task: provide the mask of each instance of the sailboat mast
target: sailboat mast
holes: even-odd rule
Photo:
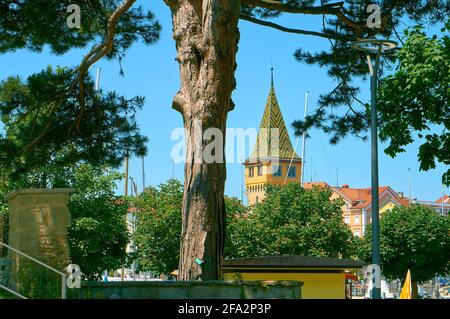
[[[304,131],[302,135],[302,159],[301,178],[300,183],[303,188],[304,178],[305,164],[306,160],[305,153],[306,135],[306,131]],[[307,112],[308,99],[309,91],[307,91],[305,97],[304,115],[304,119],[306,118]]]

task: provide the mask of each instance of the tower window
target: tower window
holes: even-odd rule
[[[288,173],[288,177],[296,177],[296,167],[292,166],[289,169]]]
[[[274,165],[273,168],[273,175],[276,176],[282,176],[282,166],[280,165]]]
[[[258,171],[257,174],[258,172],[258,176],[262,176],[262,169],[263,169],[262,165],[258,165],[257,167]]]
[[[249,170],[249,177],[254,177],[254,167],[250,167]]]

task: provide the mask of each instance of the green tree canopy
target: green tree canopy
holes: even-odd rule
[[[81,160],[96,165],[118,166],[127,154],[143,155],[146,151],[145,144],[146,138],[141,135],[134,119],[136,111],[143,106],[144,100],[141,96],[127,99],[112,92],[95,92],[93,82],[88,73],[89,66],[101,57],[94,54],[87,54],[83,60],[82,66],[68,66],[54,70],[48,68],[36,74],[29,76],[25,83],[17,77],[11,77],[0,84],[0,115],[5,127],[5,133],[0,135],[0,165],[8,167],[15,176],[50,162],[69,166]],[[0,2],[0,54],[26,48],[40,53],[47,45],[53,54],[63,54],[74,48],[85,48],[92,45],[95,52],[100,52],[109,59],[116,59],[120,62],[127,50],[136,42],[140,41],[148,45],[155,43],[159,38],[161,27],[151,11],[146,11],[140,6],[131,7],[132,2],[119,4],[114,0],[31,0],[19,1],[5,0]],[[66,11],[70,5],[77,5],[80,10],[81,28],[70,28],[67,21],[71,13]],[[115,43],[104,46],[99,44],[113,39]]]
[[[429,208],[418,205],[413,205],[408,207],[396,207],[391,211],[384,213],[380,220],[380,247],[382,274],[389,279],[404,279],[408,269],[410,269],[413,281],[420,283],[432,279],[438,274],[445,275],[449,273],[450,267],[450,220],[448,216],[441,216]],[[368,262],[371,260],[371,224],[366,229],[365,236],[359,244],[358,257]]]
[[[71,195],[68,207],[71,214],[71,225],[68,230],[69,251],[72,262],[80,266],[84,278],[91,279],[99,279],[104,270],[115,270],[126,264],[126,246],[129,240],[129,236],[126,223],[127,203],[115,194],[116,184],[118,180],[122,179],[122,175],[115,172],[106,173],[104,168],[83,164],[79,164],[67,167],[51,166],[30,172],[11,182],[7,182],[0,190],[0,215],[7,215],[8,211],[7,206],[2,195],[14,189],[29,188],[48,188],[65,187],[74,188],[75,192]]]
[[[132,199],[136,212],[136,227],[132,240],[136,249],[134,257],[137,261],[138,265],[138,269],[151,271],[159,275],[163,274],[168,275],[174,270],[178,268],[181,232],[181,212],[183,193],[183,185],[177,180],[169,180],[168,182],[157,187],[149,187],[137,198]]]
[[[147,138],[141,135],[134,114],[145,104],[142,97],[127,99],[112,92],[107,93],[95,92],[93,80],[88,76],[84,84],[86,97],[80,114],[77,93],[67,90],[75,75],[68,70],[59,68],[55,70],[49,67],[40,73],[29,76],[25,83],[17,77],[10,77],[0,83],[0,116],[4,126],[4,134],[0,134],[0,148],[1,168],[8,171],[17,179],[22,174],[44,166],[69,166],[82,161],[90,163],[95,166],[104,165],[118,166],[125,155],[133,153],[140,155],[145,154]]]
[[[228,233],[225,251],[225,257],[245,257],[289,254],[296,255],[308,255],[322,257],[350,257],[352,253],[352,241],[353,237],[350,230],[343,220],[341,207],[344,203],[340,200],[330,200],[331,191],[317,188],[310,190],[304,190],[299,183],[291,183],[283,186],[267,186],[265,200],[251,207],[251,212],[244,214],[228,214]]]
[[[102,169],[82,164],[74,173],[74,182],[71,186],[75,188],[75,193],[71,195],[69,205],[72,221],[68,234],[70,254],[72,262],[80,266],[83,276],[88,279],[100,279],[104,270],[115,270],[125,265],[127,261],[126,247],[129,241],[129,234],[126,222],[126,215],[128,211],[128,206],[125,200],[115,195],[116,184],[123,176],[118,173],[105,173]]]
[[[168,275],[174,270],[178,268],[180,250],[181,232],[182,224],[181,215],[183,195],[183,185],[177,180],[172,179],[156,187],[149,187],[138,197],[130,199],[136,215],[136,229],[132,240],[134,244],[136,251],[133,256],[137,261],[139,269],[149,271],[159,275]],[[238,199],[226,197],[225,201],[227,214],[230,215],[242,214],[248,210]]]
[[[83,48],[91,44],[104,40],[108,37],[108,19],[118,5],[116,0],[26,0],[22,1],[4,0],[0,4],[0,53],[25,48],[38,52],[42,51],[45,45],[49,45],[54,54],[63,54],[73,48]],[[158,39],[161,27],[151,11],[145,11],[140,5],[126,9],[121,18],[117,23],[116,30],[117,35],[114,46],[108,54],[108,58],[120,58],[129,47],[137,41],[142,41],[147,44],[152,44]],[[66,21],[70,14],[66,10],[71,3],[79,6],[82,20],[82,28],[69,28]]]
[[[389,144],[385,151],[388,155],[394,156],[399,153],[405,151],[404,147],[419,138],[422,142],[418,155],[421,170],[434,169],[436,161],[450,166],[450,39],[449,35],[450,27],[450,20],[448,20],[447,27],[442,29],[443,34],[440,38],[436,36],[428,37],[422,29],[418,27],[405,32],[406,40],[404,44],[397,54],[399,62],[396,72],[382,80],[379,95],[380,120],[381,122],[380,137],[385,140],[389,140]],[[450,167],[443,176],[443,183],[450,185]]]

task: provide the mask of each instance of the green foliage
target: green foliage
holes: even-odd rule
[[[390,141],[385,151],[388,155],[393,156],[405,151],[403,147],[415,141],[417,133],[419,138],[424,138],[418,154],[421,170],[434,169],[436,160],[446,165],[450,165],[450,116],[450,43],[448,33],[450,26],[450,20],[447,20],[446,27],[442,29],[442,37],[429,37],[424,33],[425,26],[413,28],[404,32],[404,43],[399,50],[385,52],[381,62],[384,67],[380,68],[380,79],[384,72],[392,70],[392,64],[397,66],[394,72],[380,81],[380,87],[378,91],[379,135],[383,141]],[[298,50],[294,56],[301,62],[328,67],[328,74],[337,81],[338,85],[329,93],[321,96],[318,102],[319,107],[303,121],[295,121],[293,125],[298,136],[313,125],[331,135],[330,143],[335,144],[345,137],[351,134],[367,140],[366,133],[370,126],[370,104],[361,100],[358,96],[361,90],[353,84],[356,78],[368,79],[368,71],[365,53],[354,50],[348,45],[354,38],[345,43],[340,41],[328,52],[312,54]],[[406,12],[417,22],[437,22],[444,23],[444,12],[450,10],[438,1],[423,7],[419,5],[411,8],[402,1],[397,1],[389,5],[388,11],[382,6],[382,15],[389,16],[392,24],[382,32],[383,38],[390,38],[395,26],[399,24],[402,15]],[[450,185],[450,169],[443,176],[443,183]],[[361,11],[367,5],[366,1],[360,1]],[[358,36],[358,38],[373,38],[373,36]],[[425,17],[432,18],[428,21]]]
[[[7,218],[8,214],[8,208],[7,203],[5,199],[5,195],[7,194],[0,189],[0,219],[6,220],[5,219]]]
[[[126,222],[127,205],[125,201],[114,194],[116,187],[116,182],[122,178],[121,174],[114,172],[105,173],[105,169],[85,164],[79,164],[68,167],[56,166],[50,166],[35,170],[23,175],[18,179],[10,181],[0,192],[5,193],[14,189],[29,188],[74,188],[75,192],[70,196],[69,209],[71,213],[71,225],[68,231],[70,255],[72,263],[78,264],[82,271],[84,278],[93,279],[100,279],[103,271],[117,269],[126,263],[126,247],[129,237]],[[7,205],[0,200],[0,212],[3,206],[3,212],[7,214]]]
[[[2,289],[0,289],[0,300],[5,299],[19,299],[19,297],[17,297],[10,293]]]
[[[298,134],[314,125],[332,134],[331,142],[336,143],[348,134],[354,134],[365,139],[368,126],[369,105],[358,98],[360,87],[354,83],[358,79],[367,79],[366,55],[349,47],[353,40],[365,38],[399,38],[397,31],[406,21],[419,24],[430,24],[443,23],[450,13],[449,1],[378,1],[381,10],[382,24],[380,28],[372,28],[367,25],[369,14],[367,10],[373,0],[348,0],[339,2],[306,0],[283,0],[256,4],[251,6],[241,4],[241,17],[268,19],[279,17],[282,13],[303,11],[307,14],[316,14],[322,10],[328,11],[320,25],[322,38],[329,38],[330,49],[318,52],[307,52],[300,48],[293,55],[298,61],[327,68],[328,75],[338,84],[330,93],[320,96],[318,109],[304,121],[293,122]],[[10,157],[14,157],[15,170],[36,165],[37,158],[46,161],[54,158],[41,156],[54,151],[55,144],[62,141],[66,153],[60,155],[63,161],[79,158],[83,160],[101,161],[114,166],[123,156],[119,147],[113,146],[126,144],[124,152],[142,151],[142,137],[132,133],[133,129],[122,123],[117,130],[107,130],[117,122],[104,120],[116,112],[102,114],[103,103],[96,100],[88,82],[85,103],[83,97],[76,95],[81,88],[68,84],[66,79],[56,78],[42,72],[38,77],[42,78],[33,88],[36,101],[20,107],[27,108],[25,124],[16,117],[11,126],[19,127],[19,132],[13,132],[0,142],[0,155],[10,162]],[[0,53],[26,48],[39,53],[47,44],[55,54],[62,54],[73,48],[84,48],[107,39],[108,19],[118,6],[118,2],[114,0],[95,1],[89,0],[27,0],[19,1],[5,0],[0,3]],[[399,101],[420,101],[422,106],[429,101],[422,97],[436,94],[435,87],[440,86],[437,91],[443,93],[446,103],[433,117],[448,113],[448,92],[439,90],[448,86],[448,36],[443,36],[443,48],[433,53],[442,54],[441,58],[429,54],[436,46],[425,43],[424,48],[430,48],[429,53],[419,53],[412,60],[388,51],[384,56],[385,63],[379,74],[390,69],[389,63],[400,62],[399,77],[410,69],[408,61],[425,59],[425,64],[405,76],[416,78],[402,96],[407,95],[405,100],[395,96]],[[158,40],[161,28],[152,13],[135,4],[124,13],[118,21],[112,49],[107,57],[121,59],[132,45],[140,40],[147,44],[152,44]],[[419,154],[422,170],[433,168],[436,160],[448,165],[448,133],[438,134],[427,134]],[[407,132],[398,134],[396,128],[405,124],[388,123],[379,134],[392,140],[387,152],[392,155],[402,151],[402,146],[411,143]],[[81,7],[82,25],[81,29],[67,27],[66,18],[70,15],[66,11],[68,4],[77,4]],[[120,111],[141,104],[136,100],[128,103],[119,103],[116,97],[105,97],[105,103],[124,106]],[[388,81],[384,96],[390,98],[402,81]],[[418,108],[414,104],[412,109],[406,105],[404,113],[411,113],[414,119],[408,124],[416,130]],[[31,95],[18,84],[11,83],[11,91],[20,97]],[[418,39],[407,42],[402,50],[407,57],[414,47],[420,47]],[[445,75],[434,82],[436,71],[428,71],[429,66]],[[436,123],[428,115],[432,110],[423,115],[423,122]],[[124,133],[128,137],[118,139],[111,131]],[[70,113],[68,117],[51,115],[62,111]],[[424,78],[423,84],[430,86],[419,86],[423,74],[433,76]],[[11,110],[11,106],[13,101],[7,101],[3,108]],[[450,184],[450,171],[444,177],[445,183]],[[448,119],[437,120],[447,128]],[[91,122],[80,129],[79,122]],[[79,99],[90,111],[76,103]],[[282,7],[281,11],[276,10],[276,4]],[[74,116],[77,122],[73,131]],[[72,77],[82,70],[71,73]],[[93,138],[92,145],[86,142]],[[64,102],[58,102],[61,95]],[[387,115],[386,121],[393,117]],[[344,110],[337,109],[344,105]]]
[[[132,154],[143,155],[146,151],[145,145],[146,139],[140,133],[135,120],[135,112],[143,106],[144,100],[141,96],[127,99],[112,92],[95,92],[93,80],[88,76],[80,80],[80,75],[84,73],[84,69],[68,68],[54,70],[48,68],[38,73],[29,76],[25,83],[17,77],[11,77],[0,83],[0,115],[4,125],[4,137],[0,132],[0,166],[7,167],[16,177],[40,167],[42,163],[50,163],[68,166],[79,161],[83,161],[96,165],[118,166],[126,155]],[[22,1],[2,0],[0,4],[0,54],[25,48],[39,53],[47,45],[54,54],[63,54],[74,48],[86,48],[104,41],[111,35],[108,30],[110,16],[121,4],[114,0],[93,1],[89,0],[26,0]],[[135,5],[123,13],[115,26],[114,42],[106,57],[110,59],[117,58],[120,62],[126,52],[134,43],[141,41],[148,45],[155,43],[159,38],[161,26],[150,11],[145,11],[142,6]],[[81,28],[68,28],[66,19],[72,14],[66,11],[69,5],[78,5],[81,10]]]
[[[241,200],[238,199],[234,197],[226,197],[225,200],[225,204],[227,215],[227,222],[229,222],[234,218],[238,216],[242,216],[248,212],[248,208],[242,204]]]
[[[410,268],[413,280],[419,283],[432,279],[438,274],[445,275],[450,271],[450,220],[448,216],[440,216],[430,209],[419,205],[413,205],[409,207],[396,207],[392,210],[383,214],[380,221],[380,245],[382,273],[389,279],[402,279]],[[360,241],[358,249],[358,257],[368,262],[371,260],[371,225],[368,225],[365,232],[366,236]]]
[[[182,184],[177,180],[170,180],[156,188],[152,187],[147,188],[145,192],[136,198],[130,198],[136,211],[137,222],[136,223],[136,230],[132,239],[136,249],[134,256],[138,263],[138,269],[151,271],[159,275],[169,275],[173,270],[178,269],[182,223],[182,210],[183,188]],[[238,199],[225,197],[225,202],[227,215],[242,214],[248,210]]]
[[[88,77],[85,83],[85,97],[84,106],[79,105],[78,93],[68,90],[75,76],[70,70],[59,68],[55,70],[49,67],[45,70],[28,78],[25,84],[17,77],[11,77],[0,83],[0,114],[4,127],[5,135],[0,137],[0,148],[1,168],[8,169],[15,178],[36,168],[43,167],[42,163],[53,166],[70,166],[81,161],[96,165],[118,166],[126,155],[133,153],[140,155],[145,154],[147,138],[141,135],[135,119],[136,111],[142,107],[145,99],[138,97],[128,100],[111,92],[106,94],[95,92],[93,80]]]
[[[397,54],[399,62],[396,72],[383,80],[379,93],[379,105],[381,122],[380,135],[382,139],[389,139],[390,143],[385,152],[392,156],[405,151],[404,147],[414,141],[416,131],[419,138],[424,138],[423,143],[420,147],[418,156],[421,170],[434,169],[436,161],[450,166],[450,39],[448,33],[441,38],[427,36],[422,29],[418,27],[406,32],[407,39],[402,48]],[[450,186],[450,168],[443,177],[443,182]],[[447,32],[450,31],[450,19],[447,24]],[[432,130],[442,132],[435,134]]]
[[[347,226],[343,221],[340,200],[329,201],[331,193],[325,190],[315,189],[311,191],[305,191],[296,182],[282,187],[268,187],[265,201],[252,207],[252,213],[237,198],[226,198],[227,224],[224,258],[287,254],[300,254],[327,257],[350,257],[353,252],[352,240],[353,236]],[[169,274],[178,267],[181,231],[181,219],[183,187],[177,180],[171,180],[157,188],[147,188],[145,193],[133,200],[137,216],[136,229],[133,241],[137,249],[135,257],[141,270],[149,270],[157,274]]]
[[[106,38],[108,19],[111,13],[117,6],[118,2],[113,0],[94,1],[90,0],[24,0],[20,1],[4,0],[0,2],[0,53],[25,48],[39,52],[48,44],[55,54],[64,54],[72,48],[82,48],[97,40]],[[124,13],[118,25],[115,44],[109,56],[111,58],[122,57],[125,51],[134,43],[140,40],[147,44],[151,44],[158,40],[161,27],[150,11],[145,12],[141,6],[135,6]],[[70,4],[78,4],[81,10],[81,28],[68,28],[66,21],[70,14],[65,11]]]
[[[8,243],[9,227],[8,228],[9,223],[8,206],[6,201],[5,198],[6,193],[0,188],[0,241],[5,242],[3,243]],[[7,251],[5,247],[0,247],[0,259],[3,257],[7,255]],[[0,267],[1,269],[1,264]],[[1,282],[1,277],[0,280]]]
[[[225,252],[225,257],[241,257],[290,254],[297,255],[309,255],[323,257],[350,257],[352,253],[352,235],[349,229],[342,219],[341,200],[330,201],[331,191],[319,189],[309,190],[304,190],[297,182],[282,186],[267,186],[265,201],[255,205],[248,214],[228,214],[228,235],[226,239]]]
[[[126,247],[129,237],[126,222],[127,205],[125,201],[116,197],[114,191],[116,187],[115,183],[123,177],[117,173],[103,174],[101,169],[83,165],[75,172],[74,183],[75,192],[71,197],[69,207],[72,218],[72,224],[69,230],[69,245],[72,262],[80,266],[83,276],[88,279],[100,279],[103,271],[118,269],[126,263]]]
[[[157,274],[163,274],[168,275],[174,270],[178,268],[181,234],[181,218],[183,191],[183,185],[177,180],[170,180],[156,188],[150,187],[136,199],[133,199],[137,219],[135,232],[132,240],[137,249],[135,257],[138,263],[139,269],[151,271]]]
[[[57,299],[61,298],[61,276],[41,266],[23,258],[19,258],[20,262],[20,266],[17,275],[17,289],[19,293],[28,298],[33,299]]]

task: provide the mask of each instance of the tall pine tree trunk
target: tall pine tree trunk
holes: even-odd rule
[[[225,221],[224,188],[226,177],[225,159],[224,154],[218,162],[206,163],[202,155],[204,147],[212,141],[202,139],[203,133],[210,128],[216,128],[221,131],[224,143],[225,136],[227,113],[234,108],[230,96],[235,86],[234,72],[236,68],[236,57],[239,34],[237,25],[239,16],[240,1],[222,0],[165,0],[172,12],[173,26],[173,36],[176,42],[178,60],[180,67],[181,88],[173,100],[173,107],[182,114],[186,133],[186,155],[181,244],[179,272],[179,280],[215,280],[221,277],[221,260],[223,249]],[[224,145],[215,150],[216,154],[224,153]]]

